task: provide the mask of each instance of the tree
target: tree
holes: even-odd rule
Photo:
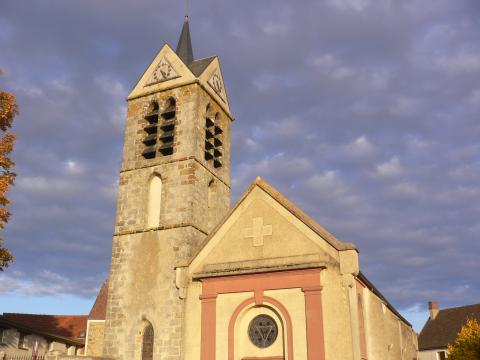
[[[449,344],[448,349],[449,354],[448,356],[448,360],[480,360],[480,323],[475,319],[469,319],[465,325],[462,328],[457,336],[454,344]]]
[[[10,202],[6,195],[10,187],[13,183],[16,175],[12,170],[15,164],[9,157],[14,147],[15,136],[9,130],[11,127],[15,117],[18,113],[18,109],[15,96],[12,94],[4,91],[0,91],[0,129],[1,133],[0,138],[0,229],[3,229],[11,215],[7,208]],[[3,240],[0,236],[0,271],[3,271],[13,260],[13,256],[9,250],[3,247]],[[0,76],[4,73],[0,68]]]

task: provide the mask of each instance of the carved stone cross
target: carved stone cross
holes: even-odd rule
[[[263,217],[258,217],[253,219],[253,228],[245,228],[245,238],[253,238],[253,246],[263,246],[264,242],[263,240],[264,236],[268,236],[272,235],[272,225],[263,225]]]

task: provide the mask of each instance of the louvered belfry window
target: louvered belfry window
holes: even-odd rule
[[[219,120],[219,114],[214,112],[210,104],[207,108],[205,123],[205,160],[212,161],[215,168],[220,168],[222,165],[223,147],[222,136],[223,132],[219,125],[218,118]]]
[[[160,107],[157,102],[153,102],[145,118],[147,120],[147,124],[144,128],[145,136],[143,141],[145,148],[142,154],[145,158],[150,159],[160,156],[165,156],[173,154],[174,146],[174,135],[176,116],[176,103],[175,99],[171,98],[166,101],[164,108],[160,112]]]

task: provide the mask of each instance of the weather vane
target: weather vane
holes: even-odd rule
[[[188,17],[189,15],[189,0],[185,0],[185,17]]]

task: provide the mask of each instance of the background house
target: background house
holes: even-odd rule
[[[12,313],[5,313],[0,316],[0,360],[19,359],[16,357],[30,357],[36,351],[37,355],[42,356],[49,353],[72,355],[97,355],[101,354],[103,346],[104,327],[108,289],[108,282],[104,282],[89,315],[47,315]]]
[[[87,316],[54,315],[21,314],[13,313],[4,313],[0,318],[0,360],[8,360],[12,358],[23,357],[30,357],[35,353],[40,356],[42,356],[50,352],[54,353],[74,355],[83,353],[87,320]]]
[[[419,351],[418,360],[442,360],[446,359],[448,345],[454,342],[463,325],[465,325],[469,318],[474,318],[480,321],[480,304],[469,305],[460,307],[451,308],[440,310],[437,302],[432,301],[428,303],[430,316],[419,335],[418,339]]]

